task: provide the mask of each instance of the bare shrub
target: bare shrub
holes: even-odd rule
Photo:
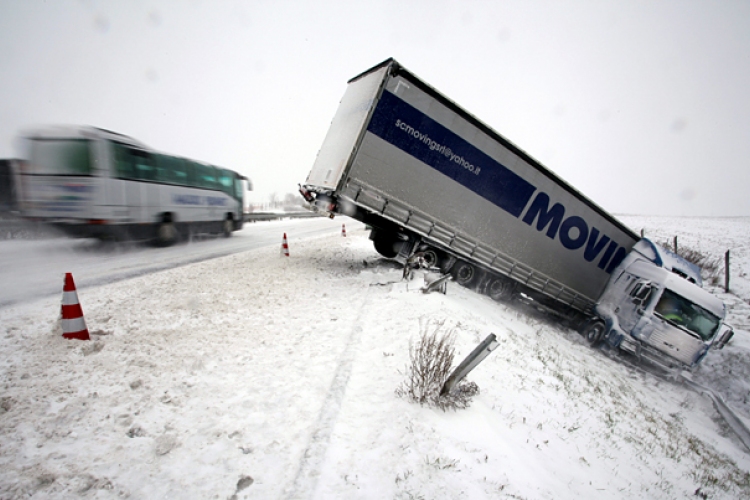
[[[443,410],[450,409],[465,408],[470,405],[472,397],[479,393],[479,389],[475,383],[463,381],[458,384],[449,395],[440,396],[440,392],[445,382],[453,370],[455,332],[454,328],[447,328],[444,321],[426,321],[420,323],[420,337],[417,343],[411,342],[409,347],[410,361],[406,368],[406,380],[395,390],[398,397],[406,397],[410,400],[419,404],[437,407]]]

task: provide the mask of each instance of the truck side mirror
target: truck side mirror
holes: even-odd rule
[[[730,325],[723,324],[719,333],[717,336],[717,339],[713,346],[716,349],[722,349],[729,341],[733,337],[734,333],[733,329]]]

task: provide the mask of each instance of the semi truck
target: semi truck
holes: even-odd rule
[[[313,209],[333,217],[340,214],[362,221],[371,229],[370,238],[379,254],[405,264],[415,261],[451,274],[458,284],[475,289],[499,301],[522,297],[573,322],[593,346],[604,342],[669,367],[695,368],[711,347],[720,348],[731,338],[732,328],[724,324],[725,308],[720,300],[701,287],[700,269],[637,234],[501,135],[391,58],[351,78],[310,172],[300,191]],[[668,315],[663,308],[668,298],[682,308],[682,319]]]
[[[17,166],[20,160],[14,159],[0,159],[0,214],[17,210],[16,190],[17,182],[16,178]]]

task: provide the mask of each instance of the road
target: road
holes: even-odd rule
[[[246,224],[241,231],[234,232],[231,238],[209,238],[164,248],[158,248],[144,244],[104,244],[94,240],[55,238],[36,240],[16,240],[0,241],[0,307],[27,302],[62,292],[63,278],[66,272],[72,272],[77,287],[99,285],[236,253],[274,245],[280,246],[285,232],[291,241],[322,235],[341,230],[341,224],[352,220],[344,218],[332,220],[325,218],[313,218],[262,222]]]

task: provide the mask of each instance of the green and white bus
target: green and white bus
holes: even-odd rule
[[[243,198],[245,190],[252,188],[249,179],[234,171],[153,150],[133,138],[103,129],[81,126],[61,126],[35,129],[21,133],[20,142],[24,155],[19,167],[18,206],[22,216],[53,224],[72,236],[123,239],[148,239],[166,245],[196,233],[219,233],[228,236],[243,226]]]

